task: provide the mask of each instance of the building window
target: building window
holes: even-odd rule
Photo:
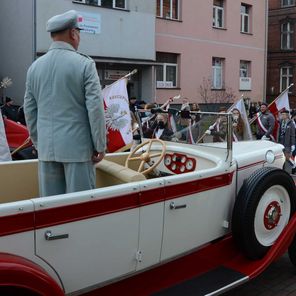
[[[212,59],[212,88],[215,89],[222,89],[223,85],[223,70],[224,60],[225,59],[214,57]]]
[[[285,50],[289,50],[293,49],[293,35],[294,33],[292,24],[289,22],[281,24],[281,49]]]
[[[159,17],[168,19],[179,20],[179,0],[157,0],[157,16]]]
[[[250,67],[251,63],[249,61],[245,61],[241,60],[240,63],[240,76],[241,78],[250,77]]]
[[[156,66],[156,87],[159,88],[170,88],[177,87],[177,80],[178,66],[177,59],[178,61],[178,56],[177,54],[165,53],[157,53],[156,58],[158,63],[162,63],[162,65],[160,65]]]
[[[295,4],[295,0],[282,0],[282,7],[294,6]]]
[[[280,68],[280,90],[281,92],[285,90],[292,82],[293,80],[293,76],[292,67],[290,66],[285,66]]]
[[[222,0],[214,0],[213,5],[213,27],[218,28],[223,28],[224,26],[224,1]]]
[[[240,63],[240,70],[239,77],[240,75],[239,89],[242,90],[250,91],[251,89],[251,62],[249,61],[241,60]]]
[[[241,32],[244,33],[250,33],[250,21],[251,7],[250,5],[242,4],[241,5],[241,13],[240,11],[241,19]]]
[[[113,8],[122,9],[126,9],[126,5],[125,0],[74,0],[74,2],[78,2],[87,4],[92,5],[99,6],[107,8]]]

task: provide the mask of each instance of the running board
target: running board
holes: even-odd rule
[[[182,295],[191,296],[207,296],[218,295],[227,291],[228,290],[240,285],[249,280],[249,277],[241,273],[229,268],[222,266],[217,267],[217,268],[186,281],[171,287],[163,290],[152,295],[157,296],[184,296]]]

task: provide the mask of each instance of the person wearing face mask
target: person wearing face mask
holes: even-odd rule
[[[167,114],[165,114],[159,113],[161,114],[157,114],[156,119],[152,127],[148,129],[147,130],[145,134],[144,132],[145,137],[151,138],[155,138],[167,141],[171,140],[171,139],[173,135],[173,131],[169,129],[167,123],[168,119]]]
[[[233,127],[233,135],[234,141],[241,141],[243,140],[244,132],[244,124],[241,115],[240,111],[236,108],[235,107],[232,111]]]

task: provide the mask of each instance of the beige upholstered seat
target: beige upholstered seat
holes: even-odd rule
[[[97,187],[111,186],[112,185],[127,183],[141,181],[146,179],[144,175],[138,172],[123,166],[114,162],[103,159],[100,163],[96,164],[96,179]]]

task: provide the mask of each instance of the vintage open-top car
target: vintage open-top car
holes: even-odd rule
[[[259,274],[276,258],[285,252],[292,242],[290,250],[291,259],[295,263],[293,238],[295,231],[295,187],[293,179],[283,170],[284,156],[281,145],[268,141],[251,141],[233,142],[231,116],[227,114],[204,113],[198,126],[190,126],[173,134],[170,142],[153,139],[142,139],[142,143],[133,151],[107,154],[104,160],[96,165],[97,189],[48,197],[38,197],[38,159],[0,163],[0,222],[0,295],[49,295],[149,295],[155,293],[160,295],[181,294],[186,289],[193,289],[196,295],[217,295]],[[222,142],[213,142],[211,135],[202,136],[209,125],[214,123],[218,116],[223,117],[227,125]],[[198,128],[199,144],[188,144],[186,134],[188,129]]]

